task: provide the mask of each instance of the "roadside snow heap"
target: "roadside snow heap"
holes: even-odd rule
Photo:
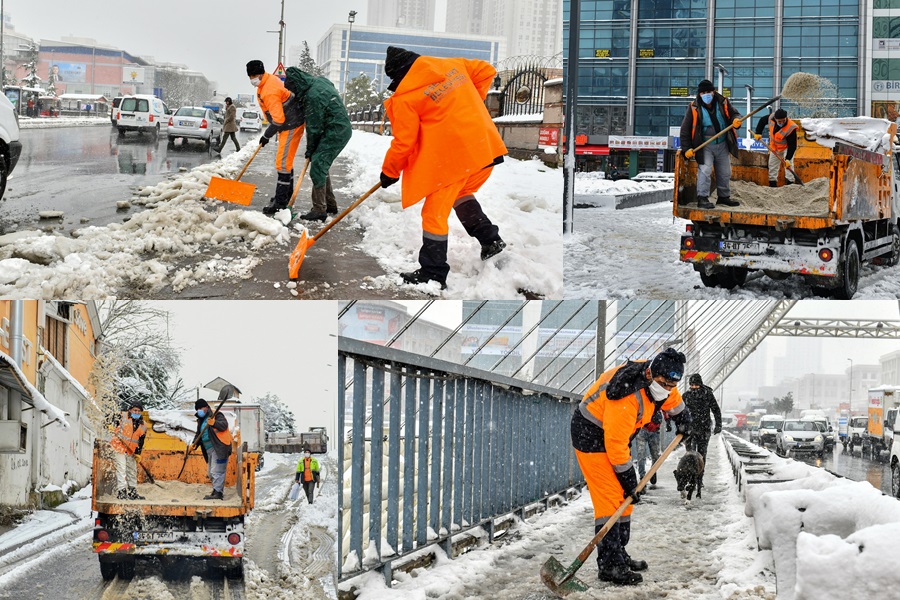
[[[882,493],[866,481],[858,482],[835,476],[823,469],[771,455],[772,479],[781,483],[758,483],[743,486],[747,515],[753,517],[760,550],[771,550],[775,566],[778,600],[815,600],[825,598],[895,598],[896,575],[900,570],[900,553],[896,552],[896,541],[900,535],[900,503]]]
[[[807,137],[814,139],[819,145],[834,148],[836,142],[844,142],[868,149],[873,152],[890,153],[892,146],[892,138],[888,132],[891,122],[883,119],[864,117],[856,117],[845,119],[819,119],[805,118],[800,120],[801,125]]]
[[[145,205],[148,209],[135,215],[125,223],[114,223],[104,227],[87,227],[73,232],[74,239],[57,235],[47,235],[40,231],[20,231],[0,237],[0,296],[19,298],[66,298],[97,299],[115,295],[124,288],[155,292],[169,284],[176,292],[198,283],[230,277],[247,279],[259,261],[252,253],[272,243],[289,244],[291,232],[284,224],[255,211],[229,210],[226,204],[201,199],[212,176],[226,177],[241,166],[237,152],[222,161],[201,166],[155,186],[143,188],[132,202]],[[201,246],[237,247],[238,257],[216,255],[211,259],[198,262],[184,259],[200,256]]]

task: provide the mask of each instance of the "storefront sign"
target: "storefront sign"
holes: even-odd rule
[[[665,152],[661,150],[657,151],[657,172],[662,172],[664,169],[664,160]]]
[[[123,69],[123,84],[144,84],[145,72],[143,67],[125,66]]]
[[[639,57],[642,58],[653,58],[655,55],[654,49],[639,49]]]
[[[595,57],[598,58],[607,58],[611,57],[611,53],[609,49],[595,49]]]
[[[560,128],[539,128],[539,146],[544,146],[557,147],[559,144],[559,138]],[[578,143],[577,136],[576,138],[576,144]]]
[[[875,92],[893,92],[900,91],[900,81],[894,80],[875,80],[872,84],[872,90]]]
[[[690,94],[687,87],[670,87],[669,95],[679,97],[686,97]]]
[[[655,150],[668,148],[668,137],[660,136],[617,136],[609,135],[609,147],[613,149],[644,150]]]

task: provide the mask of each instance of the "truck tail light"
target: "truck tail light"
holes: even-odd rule
[[[203,129],[204,129],[208,127],[208,123],[206,119],[204,119],[201,121],[200,128]]]
[[[692,238],[685,238],[683,241],[683,246],[688,249],[693,249],[695,246],[695,240]]]
[[[693,232],[693,227],[694,227],[692,223],[690,223],[686,225],[685,230],[690,233]]]
[[[96,532],[96,536],[97,540],[101,542],[105,542],[109,540],[109,532],[104,529],[102,529]]]
[[[832,250],[827,248],[822,248],[818,253],[819,258],[824,262],[830,262],[834,256]]]
[[[241,541],[241,537],[240,534],[236,533],[232,533],[228,535],[227,539],[230,545],[236,545]]]

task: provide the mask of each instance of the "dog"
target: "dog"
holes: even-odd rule
[[[695,451],[689,450],[681,457],[674,473],[677,484],[677,489],[681,494],[682,499],[690,500],[695,490],[698,498],[701,498],[702,488],[702,481],[704,469],[704,460],[701,454]]]

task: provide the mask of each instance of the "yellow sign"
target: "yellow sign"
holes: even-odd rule
[[[639,57],[642,58],[651,58],[655,56],[655,54],[654,49],[639,49]]]
[[[276,77],[280,78],[283,81],[286,77],[286,75],[285,68],[281,62],[280,61],[277,67],[273,73]]]
[[[612,55],[611,54],[609,49],[595,49],[595,57],[600,58],[608,58]]]
[[[687,87],[670,87],[669,95],[672,96],[687,97],[689,94]]]

